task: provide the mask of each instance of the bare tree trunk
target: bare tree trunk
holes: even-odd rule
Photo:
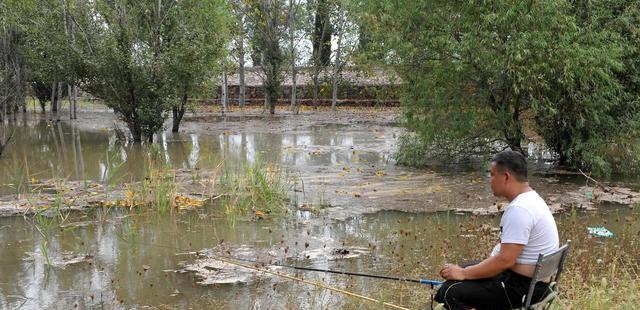
[[[239,76],[239,106],[244,109],[246,97],[245,71],[245,63],[244,56],[245,58],[244,43],[244,33],[242,33],[240,38],[238,41],[238,54]]]
[[[73,114],[73,109],[72,92],[72,86],[69,84],[67,84],[68,97],[69,107],[69,115],[71,120],[73,120],[74,119]]]
[[[3,65],[0,69],[1,76],[3,83],[0,87],[2,87],[4,92],[3,97],[0,97],[0,103],[2,103],[2,113],[0,116],[0,122],[3,126],[7,116],[7,106],[9,102],[9,86],[8,82],[9,76],[8,70],[9,62],[9,43],[7,31],[5,23],[3,21],[2,26],[2,34],[7,37],[2,40],[3,44],[3,49],[2,54],[4,54]]]
[[[57,85],[57,109],[59,109],[63,103],[63,99],[62,82],[58,82]],[[55,110],[57,111],[59,110]]]
[[[289,41],[291,68],[291,79],[292,83],[291,88],[291,105],[290,109],[297,115],[299,113],[299,109],[297,105],[296,95],[297,87],[296,55],[294,39],[295,39],[295,18],[297,9],[297,5],[295,0],[289,0]]]
[[[185,91],[179,107],[174,105],[172,108],[173,119],[172,126],[172,132],[178,132],[181,121],[184,115],[186,109],[186,105],[188,100],[188,96],[187,91]]]
[[[338,37],[336,54],[334,62],[334,66],[332,84],[332,111],[336,110],[337,101],[337,97],[338,83],[341,65],[342,42],[344,30],[344,21],[341,16],[339,23],[339,33]]]
[[[69,106],[70,119],[77,119],[77,87],[74,82],[73,84],[68,86]],[[68,38],[68,45],[71,46],[75,45],[75,35],[73,25],[70,21],[67,12],[67,1],[63,0],[63,5],[65,6],[64,13],[65,30],[65,34]]]
[[[78,105],[77,99],[78,89],[76,85],[74,84],[72,88],[73,94],[73,119],[77,119],[77,103]]]
[[[3,105],[3,109],[2,114],[0,117],[0,122],[4,123],[4,122],[7,118],[7,111],[8,99],[8,95],[3,98],[0,98],[2,101]]]
[[[312,34],[313,50],[312,54],[313,62],[313,72],[312,76],[313,88],[312,106],[318,107],[320,74],[325,67],[330,63],[331,43],[332,30],[331,28],[329,15],[328,1],[324,0],[318,0],[316,4],[316,10],[314,24],[314,29]]]
[[[313,84],[312,87],[312,105],[317,108],[319,96],[319,71],[315,71],[312,77]]]
[[[57,92],[57,82],[53,82],[52,84],[51,103],[51,112],[53,113],[57,113],[58,111]]]
[[[292,74],[291,97],[291,109],[296,115],[299,114],[299,107],[297,101],[297,72],[295,67],[295,63],[296,62],[292,63],[292,69],[291,76]]]
[[[263,93],[264,91],[264,100],[263,113],[266,112],[269,106],[269,102],[268,101],[266,88],[262,88],[264,89]]]
[[[222,76],[221,105],[221,111],[223,117],[226,113],[228,97],[228,82],[226,70],[223,70]]]

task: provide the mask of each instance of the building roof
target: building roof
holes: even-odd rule
[[[401,83],[400,77],[392,71],[378,68],[366,71],[356,70],[353,68],[343,68],[341,75],[341,80],[348,82],[353,85],[362,86],[370,86],[397,85]],[[249,87],[261,87],[263,83],[264,75],[260,67],[247,67],[245,70],[245,85]],[[299,68],[296,80],[296,85],[312,85],[312,77],[310,72],[310,68]],[[228,75],[228,86],[239,85],[239,76],[237,71],[233,74]],[[320,80],[327,80],[331,78],[332,74],[332,68],[328,67],[320,73]],[[290,70],[284,73],[282,86],[289,86],[292,84]]]

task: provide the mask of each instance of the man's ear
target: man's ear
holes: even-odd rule
[[[504,172],[505,176],[505,181],[508,181],[513,177],[510,171],[506,169],[505,170]]]

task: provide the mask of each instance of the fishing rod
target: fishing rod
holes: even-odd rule
[[[432,287],[443,285],[442,281],[426,279],[417,279],[401,277],[381,275],[361,273],[338,270],[325,269],[306,267],[273,263],[267,263],[259,261],[228,256],[209,255],[210,258],[217,259],[225,262],[229,259],[257,264],[263,266],[274,266],[299,270],[306,271],[320,272],[354,276],[382,279],[416,283],[429,285]],[[189,252],[184,254],[199,254],[199,252]]]
[[[337,270],[321,269],[305,267],[282,265],[276,264],[273,266],[278,266],[287,268],[291,268],[299,270],[321,272],[339,274],[345,275],[365,277],[372,278],[392,280],[400,281],[405,282],[410,282],[431,285],[431,287],[442,285],[444,282],[440,281],[425,279],[416,279],[390,276],[370,274],[351,272]]]
[[[253,266],[247,265],[223,258],[218,258],[210,257],[226,263],[236,265],[248,269],[270,274],[281,277],[326,289],[348,296],[357,298],[381,305],[384,307],[396,309],[401,310],[411,310],[405,307],[394,304],[362,295],[327,285],[323,283],[315,281],[311,281],[307,279],[300,278],[286,274],[266,269]],[[433,309],[433,305],[431,308]]]

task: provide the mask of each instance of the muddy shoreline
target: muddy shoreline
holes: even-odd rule
[[[396,123],[401,110],[394,108],[348,108],[333,112],[327,109],[304,109],[299,116],[285,110],[279,110],[272,116],[255,107],[227,112],[223,118],[218,111],[205,110],[185,116],[180,134],[164,133],[156,137],[156,141],[177,172],[180,195],[202,193],[202,189],[191,184],[195,174],[205,178],[212,168],[205,165],[197,166],[210,154],[230,152],[230,160],[243,161],[250,157],[262,157],[283,167],[296,177],[295,189],[291,193],[294,209],[332,219],[343,220],[357,215],[392,210],[414,213],[452,212],[490,215],[499,213],[505,202],[495,198],[490,192],[487,177],[482,169],[457,171],[422,169],[398,166],[393,161],[396,139],[404,130]],[[52,177],[29,181],[32,187],[39,188],[16,199],[15,195],[0,195],[0,217],[34,214],[41,208],[50,206],[62,192],[63,210],[86,210],[100,206],[106,201],[123,201],[128,186],[134,186],[137,182],[120,182],[113,186],[84,172],[88,161],[85,156],[80,172],[77,166],[59,168],[63,170],[75,170],[81,179]],[[580,176],[555,173],[553,169],[534,167],[531,184],[546,200],[553,212],[563,212],[572,208],[592,210],[603,204],[633,205],[639,201],[640,194],[624,186],[608,191]],[[99,146],[108,142],[107,152],[126,153],[125,160],[132,161],[132,171],[139,169],[140,147],[123,145],[118,148],[114,142],[114,128],[123,126],[107,108],[80,112],[78,121],[53,121],[44,115],[33,115],[22,124],[27,131],[36,124],[44,122],[45,133],[61,133],[55,145],[46,144],[42,147],[57,149],[60,154],[59,161],[70,161],[70,155],[65,153],[62,143],[68,136],[60,126],[70,126],[74,140],[83,140],[82,132],[96,132],[84,139],[83,144],[95,143]],[[7,166],[21,164],[19,154],[13,164],[9,154]],[[106,161],[99,158],[97,164],[104,166]],[[104,178],[104,168],[100,168],[100,177]],[[181,148],[177,151],[170,150],[173,145]],[[70,188],[87,190],[73,192]],[[211,143],[207,150],[203,142]],[[74,163],[77,152],[74,144]]]

